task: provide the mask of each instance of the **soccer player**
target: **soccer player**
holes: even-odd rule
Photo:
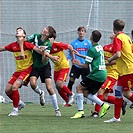
[[[92,46],[91,41],[86,39],[85,37],[86,33],[86,28],[82,26],[80,26],[80,28],[79,26],[77,30],[78,36],[78,38],[77,39],[72,41],[71,44],[74,50],[78,51],[80,55],[81,54],[85,56],[86,56],[87,52]],[[78,79],[80,76],[80,74],[82,79],[83,79],[88,75],[90,71],[89,67],[87,68],[83,68],[76,64],[73,64],[73,60],[72,62],[72,65],[69,76],[70,77],[68,85],[68,87],[70,90],[71,91],[72,91],[72,87],[76,79]],[[81,60],[80,61],[83,65],[85,62],[86,61],[82,58],[76,55],[75,54],[75,59]],[[68,58],[67,56],[68,60],[72,60],[72,57],[71,53],[69,53]]]
[[[131,36],[132,42],[133,44],[133,29],[131,32]],[[132,104],[130,106],[131,109],[133,109],[133,101]],[[131,91],[133,95],[133,87],[131,90]]]
[[[21,51],[19,45],[19,41],[25,38],[26,34],[25,30],[22,28],[20,27],[16,29],[16,35],[17,41],[15,42],[13,42],[3,47],[0,47],[0,52],[5,51],[9,51],[14,53],[14,55],[16,62],[16,70],[13,74],[10,80],[9,80],[5,90],[6,95],[13,101],[13,109],[9,115],[7,116],[18,116],[19,112],[20,109],[24,107],[24,103],[20,100],[20,97],[18,89],[22,87],[22,85],[27,86],[27,85],[29,81],[29,76],[32,69],[33,62],[32,51],[33,50],[41,54],[42,54],[42,50],[38,48],[34,45],[28,42],[24,42],[23,47],[24,48],[25,60],[24,60],[20,57],[20,53]]]
[[[53,62],[54,64],[54,79],[58,92],[63,99],[64,99],[66,104],[64,105],[67,106],[71,106],[74,100],[74,92],[73,94],[65,84],[64,86],[64,81],[65,83],[69,72],[70,67],[69,62],[68,60],[67,60],[63,50],[65,50],[69,49],[72,56],[73,61],[74,59],[73,47],[71,45],[62,43],[63,42],[58,42],[54,41],[55,38],[51,38],[52,46],[52,50],[51,50],[50,54],[54,56],[58,56],[59,57],[59,61]],[[53,39],[53,42],[52,40]]]
[[[50,54],[48,54],[46,53],[50,53],[50,51],[52,47],[52,45],[49,39],[56,36],[56,32],[54,28],[52,26],[48,26],[48,27],[42,29],[41,34],[34,34],[30,36],[26,37],[27,41],[34,43],[37,47],[41,47],[44,46],[45,48],[46,55],[45,58],[45,65],[42,61],[42,55],[38,54],[38,53],[33,51],[33,68],[30,74],[30,83],[31,87],[36,93],[40,95],[40,104],[43,106],[45,103],[44,95],[44,91],[40,89],[38,85],[37,84],[37,79],[40,77],[42,83],[45,83],[46,87],[47,90],[50,96],[51,101],[53,105],[56,115],[57,116],[61,116],[61,113],[58,106],[57,99],[56,95],[52,86],[51,71],[51,67],[50,65],[48,55],[50,58]]]
[[[90,36],[91,43],[92,41],[92,46],[88,51],[87,55],[85,56],[84,56],[80,54],[76,51],[75,51],[77,55],[85,59],[85,64],[81,64],[79,60],[75,61],[75,63],[82,67],[86,67],[85,68],[89,67],[89,64],[91,64],[91,67],[92,71],[80,82],[81,83],[77,85],[76,90],[76,96],[77,100],[78,112],[72,117],[70,118],[82,118],[86,116],[84,116],[83,105],[83,92],[85,96],[85,97],[94,102],[98,104],[102,107],[102,111],[101,112],[100,117],[103,117],[107,112],[107,111],[110,107],[110,106],[102,101],[96,96],[95,95],[98,91],[104,82],[105,82],[107,75],[105,64],[104,56],[104,52],[102,46],[98,44],[99,41],[101,37],[101,33],[97,30],[95,30],[91,33],[93,34]]]
[[[113,30],[116,35],[113,42],[113,48],[114,54],[112,57],[108,58],[108,62],[113,62],[111,61],[116,60],[117,69],[119,74],[116,90],[115,88],[115,96],[114,113],[114,117],[111,119],[103,122],[120,122],[120,115],[123,99],[123,95],[132,102],[133,102],[133,95],[131,92],[131,90],[133,82],[133,55],[132,51],[133,47],[132,42],[130,37],[123,32],[123,30],[125,26],[125,22],[119,19],[117,19],[113,21]]]
[[[106,59],[111,57],[113,54],[113,40],[115,36],[115,35],[113,32],[110,36],[111,42],[111,44],[108,44],[103,47],[104,51],[105,63],[106,64],[107,76],[106,80],[97,93],[97,96],[100,100],[105,101],[109,103],[110,103],[114,104],[115,102],[115,96],[111,95],[109,95],[109,93],[113,93],[114,91],[113,92],[114,88],[115,83],[116,84],[118,78],[118,74],[119,75],[117,71],[116,63],[117,62],[113,61],[109,63]],[[97,103],[95,106],[95,110],[92,112],[91,117],[99,117],[99,113],[101,108]],[[127,104],[124,100],[123,102],[122,113],[124,115],[126,111],[125,108]]]

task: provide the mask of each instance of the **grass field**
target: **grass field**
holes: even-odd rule
[[[19,116],[15,117],[8,116],[12,108],[12,104],[0,104],[0,133],[133,133],[133,109],[130,109],[128,105],[127,108],[127,112],[125,116],[121,116],[121,122],[117,123],[105,123],[102,121],[112,118],[113,114],[113,106],[111,106],[111,108],[106,115],[102,118],[91,118],[87,117],[90,115],[91,110],[93,110],[94,105],[84,105],[84,109],[86,117],[85,118],[75,119],[73,119],[69,118],[75,114],[77,110],[77,106],[75,104],[71,107],[64,107],[61,105],[59,105],[62,113],[62,117],[55,117],[55,113],[53,109],[51,104],[45,105],[45,107],[41,107],[40,105],[36,104],[26,104],[26,107],[20,112]]]

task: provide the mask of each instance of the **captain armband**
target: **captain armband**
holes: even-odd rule
[[[85,61],[90,62],[92,62],[93,58],[88,56],[86,56]]]

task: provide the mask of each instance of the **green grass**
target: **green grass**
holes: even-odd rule
[[[12,108],[12,104],[0,104],[0,133],[133,133],[133,109],[130,109],[128,105],[127,108],[127,112],[125,116],[121,116],[121,122],[117,123],[105,123],[102,121],[109,119],[113,117],[113,106],[111,106],[111,108],[106,115],[102,118],[91,118],[87,117],[90,115],[91,110],[93,110],[94,106],[92,105],[84,105],[84,109],[86,117],[85,118],[75,119],[73,119],[69,118],[75,114],[77,110],[77,106],[75,104],[71,107],[64,107],[60,104],[60,109],[62,113],[62,117],[55,117],[55,113],[51,104],[45,105],[45,107],[41,107],[40,105],[36,104],[26,104],[26,108],[22,109],[18,117],[14,117],[8,116]]]

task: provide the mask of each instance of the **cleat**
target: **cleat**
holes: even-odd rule
[[[84,112],[85,111],[79,111],[72,117],[70,118],[84,118],[85,117]]]
[[[122,115],[125,115],[126,111],[126,108],[127,102],[123,100],[122,107]]]
[[[59,117],[61,116],[61,114],[60,110],[55,110],[56,116]]]
[[[106,114],[110,107],[110,105],[109,105],[105,103],[104,103],[102,107],[102,108],[101,112],[100,117],[102,117]]]
[[[119,117],[119,119],[116,119],[115,117],[109,120],[103,121],[107,123],[116,122],[120,122],[121,121]]]
[[[45,103],[44,92],[45,91],[41,90],[40,98],[40,102],[41,106],[44,106]]]
[[[90,116],[91,117],[98,118],[99,117],[99,113],[94,111],[94,113],[92,110],[91,114],[92,113]]]
[[[25,107],[25,103],[21,101],[21,102],[18,106],[18,110],[20,110]]]
[[[73,105],[67,103],[63,106],[68,107],[72,106]]]
[[[9,115],[7,116],[18,116],[19,114],[19,112],[14,109],[13,109]]]
[[[73,92],[72,95],[69,96],[69,99],[68,104],[72,105],[73,101],[74,103],[74,98],[75,94]]]
[[[130,106],[131,109],[133,109],[133,102]]]

